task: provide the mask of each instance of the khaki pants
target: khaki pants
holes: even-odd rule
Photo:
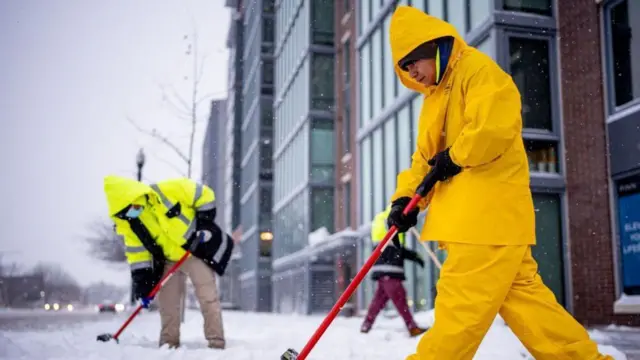
[[[217,292],[215,274],[203,261],[191,255],[165,284],[159,292],[157,297],[161,319],[160,346],[167,344],[171,346],[179,346],[180,333],[181,303],[185,289],[186,275],[190,278],[195,290],[195,294],[199,302],[204,321],[204,333],[210,347],[223,348],[225,344],[220,302]],[[174,263],[167,262],[165,266],[165,274]]]

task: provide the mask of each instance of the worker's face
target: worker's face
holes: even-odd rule
[[[407,70],[410,76],[416,81],[428,87],[436,84],[436,72],[435,59],[422,59],[415,62],[411,63],[407,66]]]

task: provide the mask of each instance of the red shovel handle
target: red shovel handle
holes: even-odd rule
[[[191,254],[189,251],[186,251],[184,255],[174,264],[172,266],[156,285],[149,294],[148,297],[152,298],[156,295],[170,277],[175,273]],[[127,319],[113,336],[113,338],[117,341],[121,333],[125,330],[135,317],[139,314],[143,307],[142,304],[139,304],[131,315]]]
[[[296,357],[297,360],[304,360],[306,358],[345,304],[352,295],[363,279],[380,256],[387,244],[396,234],[398,229],[392,225],[383,239],[375,249],[363,266],[358,272],[349,285],[339,298],[328,314],[302,350]],[[435,174],[431,170],[423,180],[417,189],[416,193],[404,210],[403,214],[407,215],[417,204],[435,185],[437,181]]]

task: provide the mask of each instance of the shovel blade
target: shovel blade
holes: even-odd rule
[[[297,352],[293,349],[290,348],[282,355],[280,360],[297,360],[298,356],[298,352]]]
[[[118,339],[116,338],[114,338],[112,334],[102,334],[97,336],[97,341],[106,342],[107,342],[113,339],[117,342],[118,342]]]

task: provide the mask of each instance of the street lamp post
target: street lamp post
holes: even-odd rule
[[[144,165],[145,161],[145,156],[144,152],[142,148],[140,148],[136,156],[136,161],[138,173],[137,171],[137,179],[138,181],[142,181],[142,169]]]
[[[140,148],[136,156],[137,174],[137,179],[138,181],[142,181],[142,170],[145,163],[145,156],[144,152],[142,148]],[[132,280],[131,284],[130,297],[130,303],[133,307],[135,304],[135,300],[134,285]]]

